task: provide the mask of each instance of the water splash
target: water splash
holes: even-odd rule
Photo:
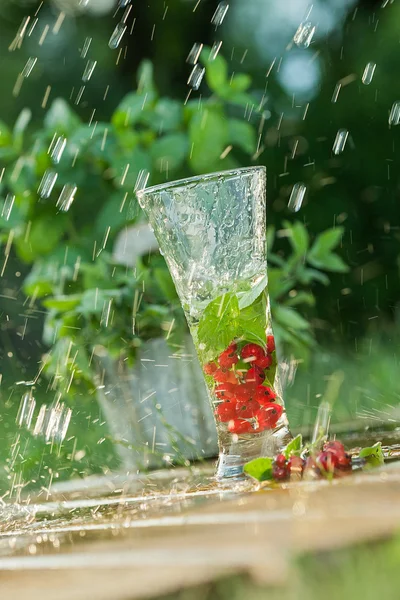
[[[364,70],[362,77],[362,83],[365,85],[370,85],[374,76],[375,71],[376,67],[376,63],[370,62],[368,62]]]
[[[298,28],[294,36],[293,40],[296,45],[301,48],[308,48],[312,41],[316,28],[310,21],[306,21],[301,23]]]
[[[288,203],[288,208],[293,212],[298,212],[302,205],[307,189],[305,184],[299,182],[294,185],[292,189]]]
[[[337,155],[341,154],[344,150],[348,137],[349,134],[348,130],[344,129],[339,129],[336,135],[332,150],[335,155]]]

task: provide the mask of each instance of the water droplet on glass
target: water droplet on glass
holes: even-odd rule
[[[37,57],[30,57],[27,61],[21,73],[21,76],[25,78],[29,76],[33,69],[37,61]]]
[[[216,58],[220,50],[222,45],[222,41],[217,41],[215,42],[214,42],[210,52],[209,60],[212,61]]]
[[[344,149],[348,138],[349,132],[345,129],[341,129],[337,131],[336,137],[333,146],[333,154],[338,155],[343,152]]]
[[[292,189],[288,203],[288,208],[293,212],[298,212],[302,205],[307,189],[304,183],[299,182],[294,185]]]
[[[312,22],[308,21],[306,22],[302,22],[299,26],[295,34],[293,39],[295,44],[299,47],[304,48],[308,48],[310,45],[316,29]]]
[[[369,85],[372,81],[376,67],[376,63],[370,62],[368,62],[364,70],[362,77],[362,83],[365,85]]]
[[[25,427],[29,429],[31,424],[36,404],[36,402],[30,391],[22,396],[16,419],[17,425],[20,427]]]
[[[201,52],[203,47],[203,43],[194,43],[192,48],[190,51],[186,60],[186,62],[192,65],[195,65],[198,61]]]
[[[74,200],[77,189],[77,186],[73,184],[66,184],[63,188],[57,201],[56,205],[62,212],[67,212],[71,206]]]
[[[11,194],[7,194],[6,198],[5,198],[1,213],[1,217],[2,217],[7,221],[9,220],[13,206],[15,199],[15,195]]]
[[[48,198],[50,195],[53,189],[58,177],[57,173],[51,170],[46,170],[43,176],[38,189],[38,195],[42,198]]]
[[[81,53],[81,57],[84,58],[86,57],[91,43],[92,42],[92,38],[90,37],[86,37]]]
[[[85,82],[89,81],[92,75],[97,64],[97,61],[89,60],[87,63],[82,76],[82,81]]]
[[[111,49],[116,49],[119,45],[127,29],[126,25],[122,23],[118,23],[113,32],[109,40],[108,45]]]
[[[198,90],[199,88],[205,73],[205,68],[203,68],[198,64],[196,64],[192,70],[190,74],[187,82],[190,87],[195,90]]]
[[[229,8],[229,4],[226,2],[220,2],[217,7],[211,20],[211,23],[217,27],[221,25],[224,19]]]
[[[50,151],[51,158],[56,165],[60,162],[61,158],[66,146],[67,140],[64,136],[59,136]]]
[[[400,124],[400,101],[396,101],[392,106],[389,116],[389,121],[388,119],[389,125],[391,125],[396,126]]]

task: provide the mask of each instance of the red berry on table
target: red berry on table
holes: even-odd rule
[[[284,454],[279,454],[275,457],[274,461],[274,464],[279,467],[285,467],[286,465],[286,458]]]
[[[215,414],[219,421],[224,422],[228,422],[236,417],[236,407],[235,403],[229,402],[223,402],[217,406],[215,410]]]
[[[283,408],[281,405],[274,403],[269,403],[269,404],[260,408],[255,415],[257,419],[258,423],[257,431],[262,431],[266,429],[272,429],[276,427],[277,423],[283,412]]]
[[[218,368],[217,364],[213,362],[210,362],[205,365],[204,365],[203,369],[206,375],[212,375],[216,372]]]
[[[218,359],[218,362],[221,368],[230,369],[233,365],[237,363],[239,359],[236,353],[236,344],[231,344],[225,351],[221,353]]]
[[[252,400],[244,400],[246,401],[236,400],[236,408],[237,416],[244,418],[253,418],[259,408],[259,403]]]
[[[316,461],[318,467],[325,473],[333,473],[335,469],[338,465],[338,456],[330,452],[325,452],[323,451],[318,454]]]
[[[323,451],[328,452],[330,452],[339,456],[345,455],[345,449],[342,443],[338,441],[334,440],[336,441],[330,441],[325,443],[323,447]]]
[[[266,369],[270,367],[273,361],[272,357],[270,355],[266,355],[261,358],[256,360],[253,364],[262,369]]]
[[[352,460],[350,455],[346,453],[338,457],[338,468],[342,470],[350,470],[352,467]]]
[[[258,345],[253,343],[249,343],[244,346],[241,351],[241,358],[246,362],[251,363],[255,363],[259,359],[263,358],[265,356],[265,352],[263,348]]]
[[[267,351],[270,355],[275,349],[275,343],[274,336],[272,335],[268,335],[267,338]]]
[[[279,481],[283,481],[287,479],[289,475],[289,470],[285,467],[274,466],[273,468],[272,475],[274,480]]]
[[[250,383],[256,386],[262,384],[265,379],[265,375],[262,369],[256,366],[252,366],[247,372],[245,378],[247,383]]]
[[[261,405],[265,405],[266,404],[274,401],[276,397],[276,393],[270,387],[263,385],[259,385],[256,389],[254,396],[254,397]]]
[[[290,471],[291,476],[298,477],[299,479],[303,472],[305,465],[305,460],[298,456],[294,456],[294,455],[289,458],[288,463],[288,467]]]
[[[230,419],[228,426],[228,430],[232,433],[240,434],[245,433],[249,433],[253,432],[253,427],[251,423],[251,422],[244,420],[240,418],[235,418],[231,420]]]

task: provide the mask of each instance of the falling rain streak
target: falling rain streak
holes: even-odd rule
[[[294,185],[292,189],[288,203],[288,208],[293,212],[298,212],[302,205],[307,189],[304,183],[299,182]]]
[[[193,47],[192,47],[186,60],[186,62],[192,65],[195,65],[198,61],[203,47],[203,43],[194,43]]]
[[[44,403],[40,408],[35,421],[33,425],[36,405],[36,401],[31,392],[27,392],[22,396],[17,415],[16,422],[19,428],[25,428],[35,436],[43,436],[46,442],[52,441],[60,443],[64,440],[69,426],[72,415],[72,410],[63,403],[56,402],[54,406],[46,406]]]
[[[196,64],[192,70],[189,76],[187,83],[194,90],[198,90],[200,86],[205,73],[205,68],[202,68],[200,65]]]
[[[1,217],[2,217],[7,221],[9,220],[14,203],[16,197],[12,194],[8,194],[5,199],[4,202],[1,213]]]
[[[82,76],[82,81],[85,82],[89,81],[96,67],[97,63],[97,61],[89,60],[87,63]]]
[[[61,211],[66,212],[69,210],[74,200],[77,189],[77,186],[73,184],[66,184],[63,188],[57,201],[56,205]]]
[[[400,124],[400,101],[396,101],[392,106],[391,111],[390,109],[389,117],[388,121],[390,126],[391,125],[396,126]]]
[[[216,11],[215,11],[211,20],[211,23],[216,27],[220,26],[225,18],[226,15],[229,8],[229,4],[226,2],[220,2],[217,7]]]
[[[113,49],[117,49],[127,29],[127,27],[124,23],[120,22],[122,23],[118,23],[113,32],[109,40],[108,44],[109,48]]]
[[[65,137],[63,136],[59,136],[55,142],[53,147],[50,148],[50,154],[52,161],[57,165],[60,161],[66,146],[67,141]]]
[[[21,73],[21,76],[25,78],[29,77],[37,61],[37,57],[30,57],[27,61]]]
[[[332,152],[336,155],[338,155],[342,153],[345,147],[348,138],[349,132],[345,129],[341,129],[337,132],[336,137],[333,146]]]
[[[293,40],[296,45],[301,48],[308,48],[312,41],[313,37],[315,33],[315,26],[309,21],[300,24],[294,36]]]
[[[362,77],[362,83],[365,85],[369,85],[372,81],[375,72],[376,66],[376,64],[372,62],[368,62],[364,70]]]
[[[51,170],[47,170],[44,174],[40,183],[38,190],[38,195],[42,198],[47,199],[51,194],[58,177],[57,173]]]

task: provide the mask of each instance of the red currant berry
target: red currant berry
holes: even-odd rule
[[[217,382],[221,383],[225,383],[227,380],[228,376],[228,372],[224,370],[220,369],[217,369],[214,373],[214,378]]]
[[[236,407],[235,403],[229,402],[223,402],[217,406],[215,410],[215,414],[219,421],[224,422],[228,422],[236,417]]]
[[[291,456],[289,459],[288,463],[288,467],[290,470],[290,474],[296,476],[294,477],[299,477],[302,475],[305,465],[305,460],[302,458],[298,456]]]
[[[256,366],[254,366],[248,370],[245,377],[247,383],[250,383],[257,386],[261,384],[262,384],[265,379],[265,375],[263,371],[263,370]]]
[[[246,362],[252,363],[257,361],[265,356],[265,352],[263,348],[258,345],[253,343],[249,343],[244,346],[241,351],[241,358]]]
[[[244,383],[240,383],[242,384],[237,385],[235,389],[235,396],[236,396],[238,400],[249,400],[253,395],[254,390],[254,386],[250,384]]]
[[[234,394],[234,390],[233,392],[234,386],[229,383],[225,383],[220,385],[215,388],[214,392],[217,397],[221,399],[229,399],[233,398]]]
[[[217,364],[213,362],[210,362],[205,365],[204,365],[203,369],[206,375],[213,375],[216,371],[218,368]]]
[[[268,335],[267,338],[267,351],[270,355],[275,349],[275,343],[274,336],[272,335]]]
[[[283,412],[283,407],[275,403],[270,403],[266,406],[262,406],[257,412],[255,416],[256,416],[258,423],[258,430],[262,431],[266,429],[272,429],[276,427],[277,423]]]
[[[323,473],[333,473],[335,469],[338,465],[338,457],[334,454],[330,452],[325,452],[323,451],[318,454],[316,461],[317,465]]]
[[[275,457],[274,462],[274,464],[278,467],[285,467],[286,465],[286,458],[284,454],[279,454]]]
[[[226,382],[234,386],[237,386],[238,384],[239,383],[235,373],[233,371],[229,371],[226,375]]]
[[[228,349],[221,353],[218,359],[218,362],[221,368],[225,369],[229,369],[235,364],[239,361],[238,357],[232,349],[231,350],[232,346],[231,345]]]
[[[273,361],[271,356],[267,355],[266,355],[261,358],[256,360],[254,363],[256,366],[264,370],[270,367]]]
[[[277,481],[283,481],[287,479],[288,479],[289,473],[288,469],[287,468],[275,466],[272,471],[273,479]]]
[[[238,400],[236,403],[236,407],[237,415],[242,418],[248,419],[254,417],[256,413],[259,408],[259,404],[252,400],[242,401]]]
[[[276,397],[276,393],[269,387],[263,385],[259,385],[256,389],[254,397],[261,405],[265,405],[266,404],[274,401]]]
[[[350,470],[352,467],[352,460],[350,455],[346,453],[338,457],[338,468],[342,470]]]
[[[323,451],[328,452],[335,454],[339,457],[340,456],[345,455],[345,449],[342,443],[338,441],[334,440],[336,441],[330,441],[325,443],[323,447]]]
[[[239,418],[235,418],[235,419],[230,420],[228,426],[228,430],[232,433],[240,434],[247,433],[252,433],[253,431],[253,427],[251,423],[251,422]]]

